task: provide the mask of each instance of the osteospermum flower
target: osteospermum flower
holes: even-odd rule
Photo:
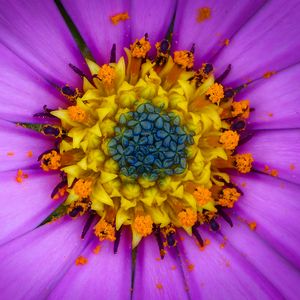
[[[296,299],[299,293],[299,228],[297,220],[299,209],[300,112],[298,79],[300,74],[299,1],[144,1],[65,1],[56,4],[49,1],[10,1],[2,5],[0,17],[1,47],[1,78],[0,137],[1,180],[0,286],[2,299],[80,299],[84,298],[97,299],[241,299]],[[74,31],[74,23],[86,45],[82,55],[67,25]]]

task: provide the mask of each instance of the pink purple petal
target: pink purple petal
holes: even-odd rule
[[[238,152],[244,153],[248,152],[252,153],[254,159],[254,163],[253,165],[256,170],[263,171],[269,174],[276,172],[272,175],[278,176],[278,177],[295,183],[300,184],[300,129],[288,130],[269,130],[255,131],[251,140],[238,148]]]
[[[249,121],[250,121],[249,128],[258,129],[273,129],[296,128],[300,128],[300,104],[299,100],[300,96],[300,89],[298,83],[300,76],[300,64],[297,64],[278,73],[269,78],[263,78],[255,82],[245,89],[238,95],[237,99],[249,99],[251,107],[256,110],[251,113]]]
[[[80,235],[85,219],[81,218],[74,221],[67,218],[42,226],[31,232],[0,247],[0,286],[2,299],[45,299],[71,266],[74,264],[76,259],[88,243],[88,238],[81,240]]]
[[[89,1],[81,0],[78,1],[66,0],[61,1],[75,24],[96,61],[98,64],[109,63],[111,51],[111,49],[114,43],[116,44],[117,59],[124,54],[123,47],[128,47],[130,24],[130,20],[122,21],[115,25],[112,22],[110,18],[111,17],[119,13],[129,12],[129,5],[128,1],[103,1],[93,0]]]
[[[40,224],[44,219],[50,215],[61,202],[60,200],[53,200],[50,196],[54,187],[59,183],[59,177],[57,173],[46,173],[41,170],[23,170],[22,182],[16,182],[17,171],[0,172],[0,204],[1,208],[0,213],[1,224],[0,239],[0,245],[17,237],[33,229]]]
[[[299,21],[300,15],[300,2],[296,0],[287,1],[281,0],[276,1],[270,1],[264,5],[262,9],[233,37],[231,43],[220,54],[217,58],[215,64],[217,71],[221,73],[226,68],[228,64],[232,64],[232,70],[225,81],[226,84],[239,85],[248,81],[261,77],[267,72],[280,70],[297,63],[300,61],[300,41],[297,37],[300,33]]]
[[[243,25],[247,23],[252,16],[261,8],[266,1],[262,0],[254,1],[241,1],[229,0],[225,1],[199,0],[187,0],[189,1],[179,0],[174,28],[174,38],[173,43],[174,49],[190,49],[195,42],[196,48],[195,56],[196,60],[196,66],[199,66],[203,62],[209,62],[225,45],[225,41],[229,38],[229,45],[231,42],[231,38]],[[197,19],[200,8],[209,8],[211,13],[209,18],[200,22]]]
[[[122,233],[117,255],[113,253],[113,242],[104,242],[100,244],[98,239],[94,236],[92,240],[86,248],[82,251],[81,255],[88,259],[87,264],[78,266],[73,264],[66,274],[60,281],[49,297],[48,299],[95,299],[112,299],[116,300],[120,299],[130,299],[131,275],[131,238],[128,231],[126,230],[122,232]],[[100,250],[97,254],[93,252],[99,244],[100,246]]]
[[[146,299],[150,300],[163,299],[188,299],[188,295],[187,293],[183,275],[181,271],[178,258],[171,249],[165,256],[163,260],[161,260],[157,243],[154,237],[152,236],[144,239],[138,247],[136,262],[135,282],[134,283],[133,299]]]
[[[5,2],[1,9],[0,18],[0,39],[3,45],[7,47],[31,67],[47,80],[60,86],[64,85],[67,83],[75,87],[81,87],[82,81],[80,77],[72,71],[68,65],[70,63],[87,72],[87,68],[74,40],[56,6],[54,1],[45,1],[23,0],[17,1],[11,0]]]

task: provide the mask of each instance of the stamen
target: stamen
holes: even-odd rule
[[[157,226],[156,225],[154,232],[158,245],[160,253],[161,260],[162,259],[163,259],[165,255],[164,245],[163,242],[160,230],[161,229]]]
[[[52,125],[44,125],[41,130],[41,134],[42,133],[47,136],[50,136],[59,137],[63,134],[62,133],[61,127],[56,126]]]
[[[246,122],[243,120],[234,120],[232,124],[231,125],[231,130],[238,131],[244,130],[246,126]]]
[[[110,58],[110,63],[115,63],[116,61],[116,44],[113,44],[111,51]]]
[[[228,131],[223,132],[221,136],[220,137],[219,141],[226,150],[233,150],[237,147],[239,140],[239,135],[237,132],[230,130],[226,130]]]
[[[94,212],[91,212],[85,224],[81,235],[81,239],[84,239],[86,234],[88,231],[96,215]]]
[[[87,180],[81,179],[79,179],[74,185],[73,189],[76,194],[82,199],[88,198],[92,191],[92,189],[93,181],[90,179],[85,179]]]
[[[98,74],[98,78],[102,81],[104,85],[110,87],[112,86],[114,82],[116,77],[116,73],[114,68],[106,64],[104,64],[104,65],[100,67]]]
[[[174,227],[171,226],[167,228],[165,232],[166,236],[167,243],[169,247],[175,247],[177,243],[175,235],[176,233],[176,231]]]
[[[42,156],[40,161],[41,165],[41,167],[44,171],[55,170],[59,169],[61,165],[61,156],[56,150],[52,150],[52,151],[43,155]]]
[[[215,81],[219,83],[220,83],[227,77],[231,70],[231,64],[229,64],[224,72],[217,78],[216,79]]]
[[[247,154],[236,154],[234,157],[235,165],[238,171],[242,173],[247,173],[251,171],[252,165],[252,164],[254,160],[251,154],[249,153],[245,153]]]
[[[117,254],[120,241],[121,235],[121,227],[120,229],[116,231],[115,238],[116,238],[114,242],[114,254]]]
[[[229,227],[233,227],[233,223],[230,217],[224,212],[222,208],[218,206],[219,207],[215,207],[218,209],[218,214],[231,226]]]
[[[206,93],[206,94],[211,102],[215,104],[219,104],[220,100],[224,98],[224,90],[222,85],[217,83],[214,83],[208,90]]]
[[[202,187],[197,187],[193,194],[196,199],[199,206],[203,206],[212,201],[212,194],[210,190]]]
[[[69,115],[71,119],[72,120],[76,122],[82,123],[86,121],[87,117],[87,113],[80,107],[76,105],[77,106],[69,106],[67,109]]]
[[[210,222],[210,228],[214,231],[218,231],[220,229],[220,225],[217,223],[215,219],[212,219]]]
[[[84,78],[82,77],[87,77],[79,68],[74,65],[70,63],[69,62],[69,67],[77,74],[81,77]]]
[[[178,215],[179,222],[184,226],[186,227],[190,227],[194,225],[196,223],[197,219],[197,213],[191,209],[190,208],[186,208],[188,209],[181,211]]]
[[[49,118],[57,118],[50,113],[54,110],[51,109],[48,109],[46,104],[45,106],[44,104],[43,109],[45,111],[38,113],[36,113],[32,116],[36,117]]]
[[[111,241],[115,241],[116,240],[115,233],[115,228],[109,223],[103,219],[99,221],[94,228],[96,237],[99,237],[100,241],[107,240]]]
[[[137,58],[145,58],[148,52],[150,51],[151,47],[151,46],[148,40],[147,41],[147,36],[146,36],[139,40],[136,40],[133,45],[130,45],[130,48],[132,57]]]
[[[194,56],[192,52],[190,51],[184,50],[180,50],[182,51],[175,51],[174,54],[174,63],[184,69],[189,69],[193,68],[194,62]]]
[[[195,236],[201,247],[204,247],[204,243],[202,238],[200,234],[197,229],[197,225],[194,225],[192,228],[192,232],[194,236]]]
[[[137,215],[139,216],[136,216],[133,223],[133,227],[136,232],[140,235],[144,237],[145,237],[151,234],[152,232],[153,227],[153,223],[152,219],[150,215],[144,215],[146,216],[141,215]]]
[[[123,12],[125,13],[119,13],[110,17],[111,21],[114,25],[117,25],[119,22],[128,20],[129,18],[129,16],[127,12]]]
[[[51,198],[55,200],[56,200],[65,195],[67,186],[67,180],[65,179],[63,179],[60,183],[59,182],[53,190],[51,194]]]
[[[232,208],[233,207],[235,202],[238,200],[241,194],[238,192],[236,188],[225,188],[222,192],[222,193],[219,199],[218,200],[218,204],[224,207]]]
[[[246,119],[248,118],[250,113],[249,100],[244,100],[237,102],[233,102],[232,105],[232,112],[231,112],[233,117],[240,117]]]

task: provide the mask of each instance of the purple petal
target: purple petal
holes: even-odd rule
[[[259,272],[238,252],[229,248],[227,244],[223,249],[223,245],[217,241],[217,235],[212,233],[205,232],[203,234],[211,243],[201,250],[195,240],[185,234],[181,236],[185,239],[179,244],[180,252],[184,267],[184,271],[187,278],[191,299],[267,299],[271,298],[275,299],[278,295],[277,291],[266,279],[259,276]],[[240,228],[233,228],[238,232]]]
[[[80,240],[80,232],[83,226],[85,219],[81,218],[76,220],[62,219],[54,223],[45,225],[11,242],[6,244],[0,248],[0,280],[1,298],[6,299],[45,299],[54,287],[60,280],[71,266],[74,264],[76,259],[87,244],[87,240]]]
[[[138,247],[137,253],[135,279],[133,295],[133,299],[178,299],[187,299],[187,293],[182,274],[180,269],[179,260],[173,252],[169,250],[162,261],[160,258],[159,249],[155,238],[152,236],[144,239]]]
[[[249,99],[251,107],[255,109],[250,116],[250,127],[254,129],[272,129],[295,128],[300,128],[300,104],[299,100],[300,96],[300,91],[298,83],[300,76],[300,63],[294,66],[282,71],[267,79],[263,78],[255,82],[245,89],[239,94],[237,99]]]
[[[66,0],[61,1],[74,22],[97,63],[101,64],[105,63],[109,63],[111,50],[114,43],[116,44],[117,58],[124,55],[123,47],[128,46],[129,34],[129,21],[122,21],[116,25],[113,24],[110,17],[120,13],[129,12],[129,6],[128,1],[101,1],[93,0],[89,1],[81,0],[78,1]]]
[[[257,224],[256,233],[272,247],[285,258],[292,262],[296,266],[300,269],[300,256],[299,252],[300,242],[299,243],[300,227],[299,222],[300,204],[298,200],[300,193],[300,186],[283,181],[276,178],[266,176],[266,175],[254,174],[242,177],[234,177],[234,182],[238,184],[244,192],[244,196],[240,198],[235,207],[237,215],[241,216],[243,220],[247,223],[255,222]],[[234,230],[240,231],[238,223]],[[251,243],[250,245],[256,245]]]
[[[70,62],[85,71],[87,70],[85,62],[78,49],[74,40],[56,6],[54,1],[37,1],[29,0],[17,1],[9,0],[2,7],[0,15],[0,24],[1,42],[47,80],[60,86],[64,85],[67,83],[75,87],[81,87],[82,81],[80,77],[72,71],[68,65]]]
[[[2,71],[0,79],[1,98],[0,99],[0,117],[12,121],[30,122],[35,123],[41,121],[37,118],[33,118],[33,114],[42,111],[45,104],[50,108],[58,108],[59,106],[63,106],[63,98],[58,91],[21,59],[4,46],[0,44],[1,68]]]
[[[255,131],[254,135],[250,141],[238,148],[238,152],[244,153],[247,152],[251,152],[254,158],[254,163],[253,165],[256,170],[263,171],[267,165],[270,168],[265,172],[270,173],[272,169],[278,171],[278,177],[295,183],[300,184],[300,129],[295,129],[293,130],[278,130],[274,131],[270,130],[262,131]]]
[[[33,130],[24,128],[15,124],[0,120],[0,140],[2,141],[0,144],[0,171],[11,170],[15,170],[38,166],[37,157],[42,153],[49,149],[53,148],[53,141],[51,141],[43,135],[33,131]]]
[[[15,238],[33,229],[41,223],[46,217],[50,215],[61,202],[62,201],[52,200],[50,196],[53,189],[59,182],[59,178],[58,174],[48,173],[37,170],[24,170],[23,173],[29,176],[22,179],[24,180],[20,183],[16,181],[17,171],[0,172],[0,184],[1,188],[0,193],[0,204],[1,208],[0,213],[1,224],[0,239],[0,245]]]
[[[130,299],[131,273],[131,237],[129,237],[129,232],[123,231],[117,254],[113,254],[113,242],[104,242],[100,244],[100,251],[97,255],[92,251],[99,245],[99,241],[95,236],[92,242],[85,248],[81,255],[88,259],[88,263],[82,266],[77,266],[73,264],[54,290],[49,297],[49,299],[115,299]]]
[[[227,48],[222,51],[216,60],[216,68],[220,73],[224,71],[228,64],[232,64],[232,70],[225,81],[227,84],[238,85],[262,76],[267,72],[280,70],[299,62],[300,58],[300,39],[296,38],[300,33],[299,19],[300,17],[300,2],[293,0],[289,1],[279,0],[277,1],[270,1],[233,37],[232,41]]]
[[[201,62],[207,62],[211,60],[214,55],[220,51],[224,46],[226,39],[229,39],[230,44],[232,36],[260,9],[260,7],[264,4],[265,0],[250,1],[252,0],[242,1],[229,0],[227,1],[219,1],[203,0],[199,1],[191,0],[190,1],[180,0],[178,5],[174,29],[174,38],[173,43],[175,50],[179,49],[191,49],[193,42],[196,46],[196,50],[195,54],[196,66],[199,66]],[[197,21],[200,8],[209,8],[211,13],[211,17],[201,22]]]

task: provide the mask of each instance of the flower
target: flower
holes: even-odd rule
[[[112,44],[116,44],[116,57],[120,57],[124,47],[147,33],[151,44],[164,39],[176,9],[172,40],[172,51],[189,50],[195,44],[195,66],[200,67],[203,62],[213,62],[217,74],[221,74],[230,63],[233,68],[221,84],[237,87],[249,82],[249,87],[238,94],[238,100],[250,100],[250,107],[255,109],[248,118],[252,139],[239,147],[239,153],[253,153],[255,173],[231,176],[244,193],[232,210],[233,229],[220,221],[222,236],[203,229],[199,230],[205,239],[203,248],[198,246],[192,238],[180,231],[176,240],[170,227],[168,242],[178,242],[161,260],[154,234],[143,238],[131,260],[131,239],[128,230],[123,231],[117,253],[113,255],[113,244],[106,240],[100,246],[90,230],[83,241],[79,237],[86,221],[85,217],[72,220],[66,217],[55,222],[37,227],[62,201],[48,201],[54,186],[61,182],[53,172],[45,173],[37,167],[36,156],[53,147],[53,140],[11,122],[37,123],[36,113],[46,104],[45,114],[49,114],[48,108],[66,107],[67,103],[57,87],[67,93],[71,91],[66,87],[81,87],[82,79],[67,65],[72,64],[88,75],[88,69],[56,5],[52,2],[12,1],[2,6],[0,19],[1,41],[1,119],[1,202],[1,289],[3,298],[108,298],[116,299],[130,297],[133,282],[133,297],[139,299],[198,298],[296,298],[298,292],[299,244],[298,240],[299,184],[299,110],[297,77],[299,79],[299,39],[294,38],[299,34],[299,1],[246,2],[224,1],[217,3],[190,1],[139,1],[110,3],[102,1],[62,1],[98,64],[109,63]],[[90,191],[90,181],[78,183],[76,195],[82,198]],[[112,228],[103,221],[97,228],[98,234],[112,236]],[[51,167],[63,163],[59,156],[50,152]],[[75,109],[77,120],[86,121],[85,114]],[[44,131],[62,135],[58,128],[48,127]],[[233,110],[238,114],[245,114],[248,108],[238,107]],[[230,190],[224,193],[223,202],[228,203],[227,195],[233,194]],[[58,197],[64,194],[64,186],[58,186]],[[223,92],[219,89],[210,95],[213,99]],[[136,224],[149,223],[149,219],[140,218]],[[190,211],[186,210],[186,214],[179,218],[185,220]],[[104,78],[111,83],[112,76]],[[247,157],[239,158],[245,163]],[[150,50],[149,56],[156,54]]]

